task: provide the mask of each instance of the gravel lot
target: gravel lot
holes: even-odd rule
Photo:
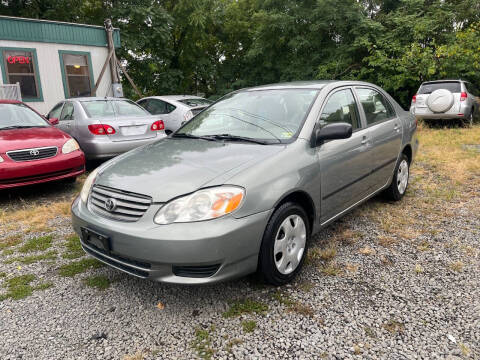
[[[18,300],[7,298],[0,302],[0,359],[189,359],[197,358],[240,359],[286,358],[297,359],[347,359],[351,358],[406,359],[417,358],[480,359],[480,203],[479,176],[472,176],[459,187],[450,188],[451,181],[439,175],[438,168],[420,160],[415,165],[408,194],[401,203],[390,204],[377,197],[316,236],[312,242],[307,266],[294,284],[283,288],[264,286],[252,277],[217,285],[198,287],[175,286],[140,280],[110,268],[92,266],[73,276],[62,276],[62,266],[88,258],[65,259],[67,239],[72,232],[68,215],[47,218],[45,228],[26,230],[25,223],[0,224],[0,238],[12,239],[21,234],[20,242],[4,249],[0,259],[0,294],[7,294],[7,281],[20,275],[34,274],[32,295]],[[53,201],[69,201],[78,188],[71,185],[47,185],[0,194],[0,208],[9,213],[28,206],[40,207]],[[46,249],[35,249],[27,255],[41,255],[55,249],[53,257],[27,264],[17,261],[22,248],[30,239],[52,234],[51,245]],[[88,286],[88,279],[102,279],[100,288]]]

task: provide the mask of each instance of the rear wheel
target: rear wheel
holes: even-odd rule
[[[392,182],[385,192],[387,198],[394,201],[398,201],[402,199],[405,193],[408,186],[409,176],[409,161],[406,155],[402,153],[401,157],[396,166],[395,169]]]
[[[171,130],[165,130],[166,135],[170,135],[172,132]]]
[[[282,285],[291,282],[300,271],[303,265],[306,254],[310,231],[308,219],[306,212],[302,207],[295,203],[287,202],[276,209],[267,225],[262,242],[259,259],[259,272],[261,276],[265,281],[274,285]]]
[[[469,128],[473,126],[474,120],[474,110],[472,109],[468,117],[463,120],[463,123],[464,127],[469,127]]]

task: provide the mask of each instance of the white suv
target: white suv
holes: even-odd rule
[[[467,126],[472,126],[474,119],[479,113],[479,103],[476,97],[479,96],[478,90],[471,83],[461,80],[440,80],[436,81],[423,82],[416,94],[412,97],[411,112],[419,119],[431,120],[432,119],[457,119],[461,121]]]

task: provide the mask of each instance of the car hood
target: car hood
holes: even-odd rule
[[[223,175],[235,169],[256,163],[265,158],[281,151],[285,147],[274,145],[260,145],[247,143],[217,142],[194,139],[178,139],[168,138],[136,149],[113,160],[100,170],[96,183],[105,186],[122,190],[151,196],[155,202],[164,202],[181,195],[190,193],[205,186],[221,185],[227,178]]]
[[[0,153],[4,153],[8,151],[14,150],[34,148],[42,147],[55,146],[61,148],[63,145],[70,137],[60,130],[52,126],[41,128],[11,129],[12,130],[0,130]]]

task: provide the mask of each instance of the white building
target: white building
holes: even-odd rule
[[[4,84],[20,84],[22,100],[42,114],[46,114],[59,101],[68,98],[82,96],[112,96],[112,82],[109,64],[94,94],[93,90],[109,54],[107,43],[107,35],[104,27],[79,24],[0,16],[0,87]],[[118,29],[114,29],[113,36],[113,41],[116,48],[120,47],[120,34]]]

